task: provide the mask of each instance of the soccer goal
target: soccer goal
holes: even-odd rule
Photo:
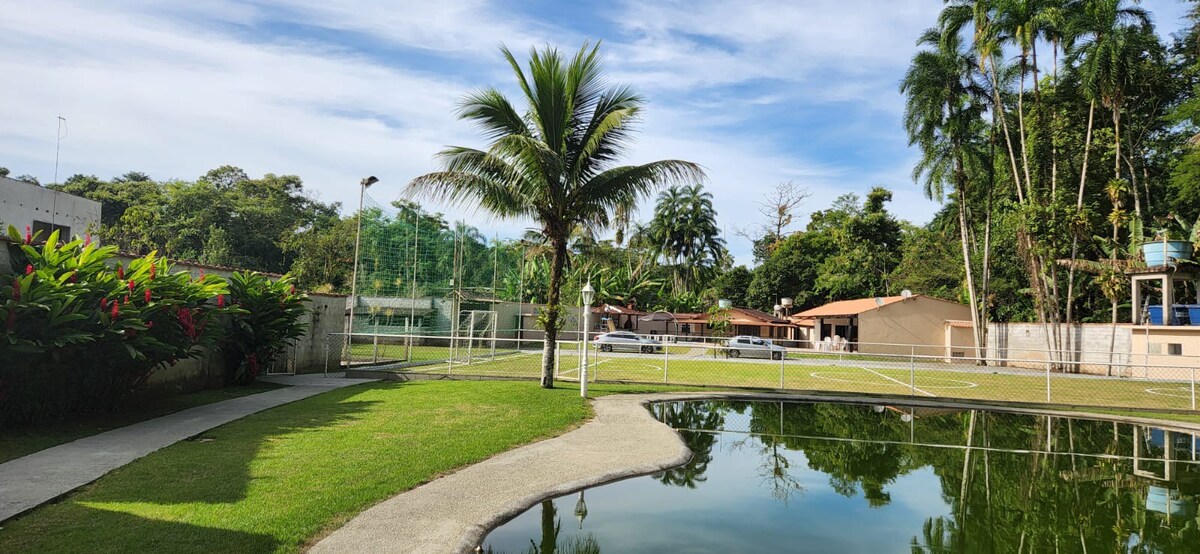
[[[467,364],[481,360],[490,360],[495,358],[497,354],[497,312],[490,310],[464,310],[459,312],[457,323],[453,329],[450,344],[450,356],[456,364]]]

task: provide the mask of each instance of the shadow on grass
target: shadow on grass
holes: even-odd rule
[[[142,462],[130,464],[88,491],[87,501],[100,503],[115,502],[137,502],[161,504],[203,503],[235,503],[245,498],[251,481],[256,479],[267,486],[288,484],[268,482],[286,477],[275,475],[251,475],[251,466],[258,457],[273,455],[269,451],[277,442],[320,429],[350,424],[377,402],[347,400],[363,391],[358,386],[326,392],[316,401],[304,402],[301,407],[291,404],[268,410],[214,429],[153,454]],[[291,463],[304,464],[311,460],[297,459]]]
[[[10,540],[1,542],[6,552],[103,553],[166,552],[271,552],[276,550],[279,544],[276,538],[268,534],[254,533],[145,518],[126,513],[76,506],[87,525],[46,528],[45,524],[36,524],[41,530],[9,536]],[[140,537],[137,541],[105,539],[97,536],[96,529],[108,530],[101,536],[110,536],[114,533],[129,537]],[[54,544],[47,545],[45,540],[47,533],[54,536]]]

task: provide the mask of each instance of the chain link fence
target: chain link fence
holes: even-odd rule
[[[625,344],[591,341],[585,349],[583,341],[562,340],[555,343],[554,374],[557,381],[578,382],[585,370],[588,381],[799,391],[818,391],[1119,408],[1183,410],[1197,410],[1196,370],[1200,367],[1200,357],[1174,356],[1169,364],[1150,356],[1078,352],[1069,358],[1044,351],[1008,349],[1004,357],[980,356],[957,349],[919,345],[853,343],[818,349],[784,348],[762,339],[736,337],[718,343],[650,340]],[[358,369],[440,375],[537,379],[541,374],[544,345],[541,340],[509,338],[354,334],[330,334],[330,352],[341,353],[340,359],[327,361],[327,371]]]

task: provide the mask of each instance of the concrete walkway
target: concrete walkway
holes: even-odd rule
[[[512,450],[398,495],[363,512],[311,548],[313,553],[402,552],[471,552],[495,524],[519,514],[543,499],[621,478],[651,473],[685,463],[692,454],[674,430],[652,418],[645,405],[652,401],[696,397],[688,394],[662,394],[654,395],[621,395],[601,397],[593,402],[596,417],[578,429],[561,436]]]
[[[321,375],[269,376],[261,379],[291,386],[196,407],[95,435],[50,448],[0,464],[0,522],[22,513],[61,496],[145,455],[218,426],[261,411],[342,387],[372,381],[368,379],[347,379],[331,373],[329,379]]]

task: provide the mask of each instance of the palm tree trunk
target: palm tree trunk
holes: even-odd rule
[[[566,258],[566,238],[564,233],[556,233],[550,239],[552,250],[551,269],[547,297],[541,384],[542,388],[553,388],[555,360],[555,347],[561,322],[560,317],[560,302],[561,284]]]
[[[1077,210],[1081,210],[1083,204],[1089,154],[1093,128],[1095,105],[1095,100],[1091,100],[1089,108],[1089,115],[1086,133],[1081,172],[1076,205]],[[1069,268],[1067,300],[1066,309],[1066,322],[1069,326],[1073,321],[1073,315],[1075,263],[1078,256],[1078,234],[1073,232],[1071,252],[1071,264]]]
[[[977,298],[970,252],[969,248],[967,212],[964,178],[961,160],[956,161],[958,175],[956,179],[958,182],[956,187],[959,199],[958,214],[960,230],[960,238],[969,299],[971,306],[971,314],[974,336],[975,358],[981,358],[979,349],[982,345],[979,312],[979,304]]]

